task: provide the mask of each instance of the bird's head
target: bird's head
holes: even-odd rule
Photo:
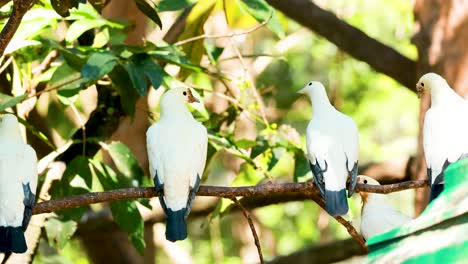
[[[19,128],[19,124],[16,116],[12,114],[5,114],[2,119],[1,123],[0,124],[0,138],[4,138],[12,140],[18,140],[22,141],[21,133]]]
[[[362,175],[359,175],[357,179],[357,183],[361,184],[376,185],[380,185],[380,183],[374,179],[370,177]],[[358,191],[361,197],[363,203],[366,203],[369,194],[370,193]]]
[[[306,86],[296,92],[300,94],[305,94],[309,96],[310,97],[312,97],[312,95],[318,92],[327,94],[326,93],[324,85],[321,82],[317,81],[311,81],[307,83]]]
[[[180,88],[174,88],[167,91],[164,95],[162,99],[163,100],[174,102],[183,102],[184,104],[196,102],[201,102],[196,98],[194,97],[192,92],[190,88],[182,87],[178,87]]]
[[[195,98],[190,88],[185,88],[180,87],[178,88],[173,88],[168,90],[162,97],[161,102],[161,106],[162,112],[186,112],[187,110],[186,105],[192,103],[197,102],[201,102],[196,98]]]
[[[437,87],[441,87],[447,85],[447,83],[445,79],[439,75],[431,72],[432,73],[427,73],[422,76],[417,83],[416,86],[418,96],[420,99],[425,92],[426,91],[431,91],[431,89],[433,89]]]

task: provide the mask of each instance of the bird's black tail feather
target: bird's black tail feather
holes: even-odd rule
[[[444,184],[433,184],[431,187],[430,196],[430,200],[428,201],[432,202],[435,199],[441,194],[444,189]]]
[[[333,216],[344,215],[348,212],[348,207],[347,200],[346,189],[343,189],[339,191],[334,191],[326,190],[325,193],[325,198],[326,210],[329,214]]]
[[[0,252],[8,252],[10,251],[16,253],[22,253],[26,252],[27,248],[26,242],[22,228],[23,227],[5,227],[1,226],[0,229]]]
[[[167,216],[166,235],[166,239],[172,242],[173,242],[187,238],[187,230],[185,214],[186,214],[186,210],[185,208],[180,210],[174,211],[172,211],[169,207],[167,210]]]

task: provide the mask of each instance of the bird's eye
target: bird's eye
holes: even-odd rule
[[[424,83],[421,83],[421,86],[424,87]]]
[[[364,184],[367,184],[367,180],[364,180]]]
[[[312,82],[309,82],[308,85],[311,86],[312,84]]]
[[[187,94],[186,90],[185,92],[184,90],[183,95],[186,96]]]

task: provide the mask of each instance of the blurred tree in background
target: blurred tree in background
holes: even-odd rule
[[[363,0],[344,1],[272,0],[162,0],[156,3],[143,0],[82,1],[78,0],[43,0],[34,1],[0,1],[3,28],[0,44],[4,51],[0,61],[0,112],[15,112],[25,125],[28,142],[36,149],[40,160],[39,200],[45,200],[98,191],[152,185],[148,175],[145,136],[147,127],[158,118],[160,96],[167,89],[184,85],[193,88],[205,103],[190,110],[209,130],[209,158],[203,184],[234,186],[253,185],[263,182],[281,182],[304,181],[311,179],[303,148],[305,129],[312,113],[312,107],[306,98],[300,98],[295,92],[311,80],[321,80],[328,89],[331,101],[341,111],[353,117],[360,129],[360,172],[387,183],[426,178],[422,155],[420,125],[430,100],[425,97],[420,105],[415,93],[416,78],[430,70],[441,73],[459,93],[468,94],[468,52],[464,46],[468,38],[468,2],[452,0],[381,1]],[[29,254],[13,256],[9,262],[61,263],[258,263],[257,251],[247,222],[226,200],[198,197],[189,219],[189,239],[175,244],[164,240],[164,216],[157,200],[142,199],[102,204],[34,216],[28,232]],[[250,204],[252,215],[266,259],[276,263],[309,262],[327,263],[365,254],[343,227],[312,201],[272,202],[276,205]],[[421,190],[401,192],[392,196],[399,209],[413,215],[419,214],[427,203],[427,195]],[[5,32],[15,21],[7,16],[28,10],[10,42]],[[359,223],[360,201],[353,196],[349,218],[355,226]]]

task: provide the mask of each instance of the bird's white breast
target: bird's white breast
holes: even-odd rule
[[[0,151],[0,226],[21,226],[24,212],[24,206],[23,202],[24,194],[22,185],[23,181],[33,176],[34,177],[35,172],[34,168],[35,164],[30,164],[35,160],[31,160],[31,153],[26,145],[22,144],[0,141],[1,150]],[[35,189],[31,190],[35,193]],[[26,184],[28,181],[23,182]]]

